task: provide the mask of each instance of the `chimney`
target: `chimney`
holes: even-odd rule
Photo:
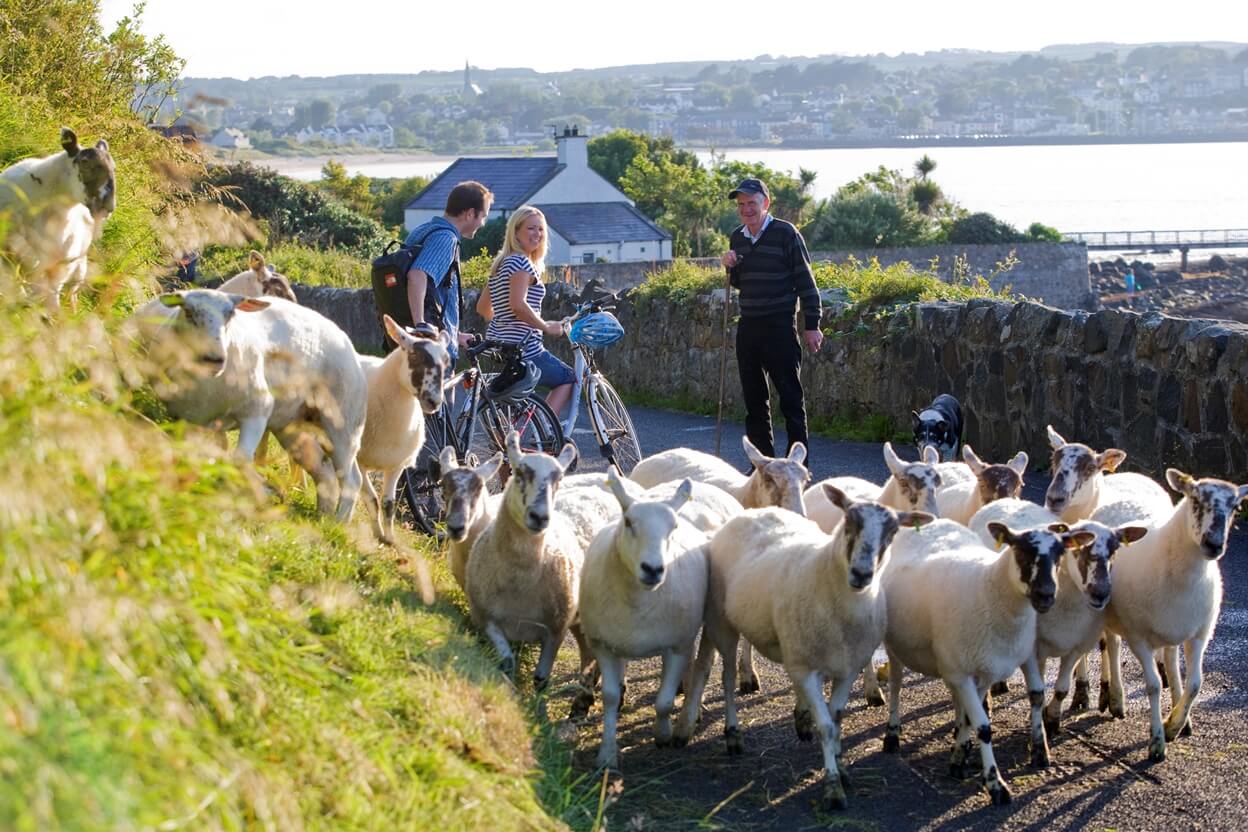
[[[588,136],[582,134],[576,125],[569,127],[565,125],[561,134],[556,136],[557,160],[559,164],[575,168],[588,168],[588,156],[587,152]]]

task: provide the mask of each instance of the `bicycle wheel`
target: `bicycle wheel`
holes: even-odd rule
[[[445,409],[426,416],[425,441],[417,455],[414,465],[406,469],[400,477],[398,500],[408,516],[403,518],[417,530],[435,536],[441,536],[441,531],[435,524],[440,521],[444,510],[437,461],[441,449],[447,445],[456,445],[453,433],[449,427],[448,415]]]
[[[564,443],[563,432],[554,413],[540,395],[533,393],[523,399],[504,402],[482,400],[477,408],[476,425],[468,452],[479,461],[485,461],[501,450],[505,453],[507,436],[513,429],[519,433],[521,449],[526,452],[543,452],[557,456]],[[490,491],[499,491],[502,487],[501,478],[489,483]]]
[[[601,449],[622,475],[628,475],[641,459],[642,455],[634,426],[627,409],[618,394],[607,380],[597,375],[592,386],[593,404],[590,409],[590,419]],[[602,418],[602,425],[596,424],[595,413]]]

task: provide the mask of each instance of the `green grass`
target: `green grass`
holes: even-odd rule
[[[371,286],[371,263],[346,252],[334,249],[316,249],[292,243],[283,243],[269,248],[259,248],[267,263],[294,283],[308,285],[359,288]],[[196,270],[199,280],[211,278],[227,279],[248,268],[248,247],[227,247],[213,246],[205,250]]]

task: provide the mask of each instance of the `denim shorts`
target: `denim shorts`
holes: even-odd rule
[[[574,370],[548,350],[543,349],[541,353],[529,359],[535,364],[540,373],[538,386],[552,388],[573,383],[575,379]]]

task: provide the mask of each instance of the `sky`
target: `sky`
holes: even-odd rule
[[[1130,44],[1166,41],[1248,41],[1248,7],[1237,0],[1137,0],[1065,0],[1020,4],[1002,0],[955,0],[945,3],[917,0],[836,3],[831,0],[791,0],[782,4],[728,0],[712,3],[685,0],[549,1],[345,0],[294,3],[265,0],[148,0],[143,17],[146,34],[161,34],[187,62],[185,75],[196,77],[314,76],[365,73],[412,73],[461,69],[466,61],[479,68],[528,67],[542,72],[674,61],[736,60],[756,57],[891,54],[961,48],[995,51],[1030,51],[1048,45],[1099,42]],[[135,0],[101,0],[106,32],[133,8]],[[408,47],[399,47],[406,30]]]

